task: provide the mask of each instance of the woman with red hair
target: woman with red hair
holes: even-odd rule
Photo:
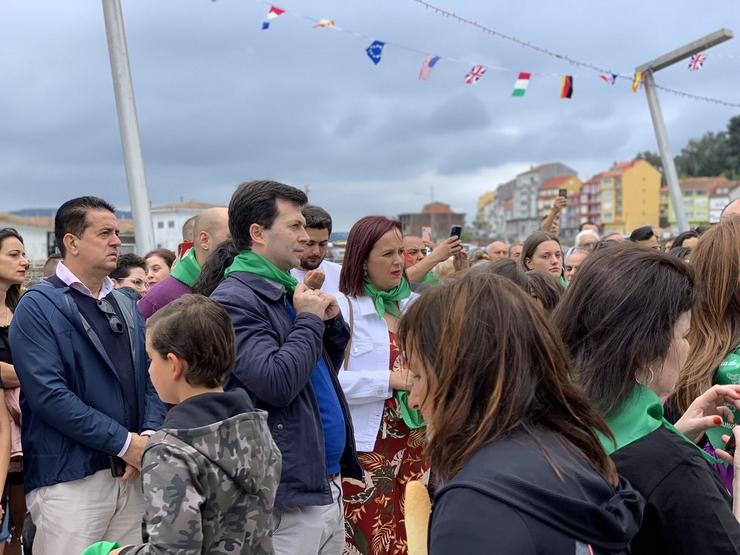
[[[347,526],[347,553],[369,555],[406,554],[407,546],[404,520],[404,489],[407,481],[423,479],[428,468],[423,456],[424,424],[419,413],[408,406],[408,368],[401,354],[396,337],[400,317],[413,295],[405,275],[401,223],[381,216],[371,216],[360,219],[350,230],[340,277],[338,299],[345,321],[350,324],[351,337],[339,379],[350,407],[358,453],[364,472],[364,481],[346,479],[342,482]]]

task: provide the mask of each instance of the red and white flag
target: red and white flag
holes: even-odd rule
[[[271,20],[275,19],[284,13],[286,11],[283,9],[281,9],[274,6],[271,6],[268,11],[266,19],[262,22],[262,30],[266,30],[269,29]]]

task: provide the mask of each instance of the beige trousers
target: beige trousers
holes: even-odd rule
[[[338,476],[329,481],[333,496],[333,504],[324,506],[311,506],[288,509],[275,508],[273,514],[276,526],[273,535],[273,546],[275,555],[342,555],[345,543],[344,509],[342,500],[341,477]]]
[[[99,541],[113,541],[125,545],[142,543],[142,521],[145,508],[140,479],[125,482],[112,476],[108,468],[83,479],[35,489],[26,495],[27,506],[37,530],[32,548],[35,555],[78,555],[88,546]]]

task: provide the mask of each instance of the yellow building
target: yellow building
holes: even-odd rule
[[[496,196],[496,192],[490,191],[482,194],[478,199],[475,225],[476,229],[483,235],[491,233],[491,232],[495,225],[494,216],[493,212]]]
[[[658,226],[660,218],[660,197],[661,173],[645,160],[634,160],[629,162],[614,163],[609,171],[600,175],[600,209],[601,221],[604,229],[621,233],[627,235],[633,230],[644,225]]]

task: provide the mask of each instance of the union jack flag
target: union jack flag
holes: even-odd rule
[[[689,71],[694,72],[700,70],[703,66],[703,65],[707,58],[707,56],[701,53],[697,53],[691,57],[688,65]]]
[[[469,71],[464,80],[466,84],[474,84],[484,75],[486,71],[486,67],[478,64],[473,66],[473,68]]]

